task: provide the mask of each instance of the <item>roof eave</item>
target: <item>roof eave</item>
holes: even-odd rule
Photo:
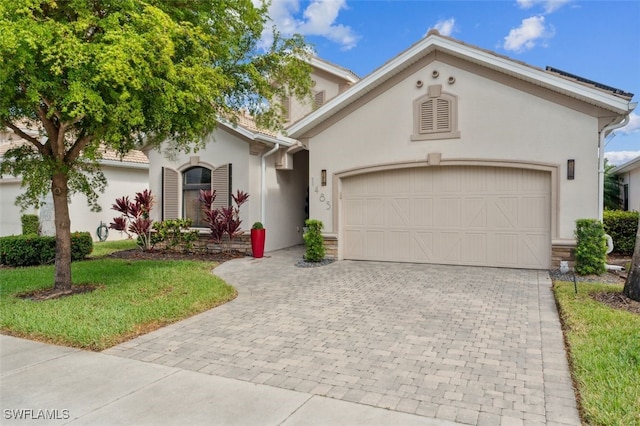
[[[236,133],[248,140],[251,141],[261,142],[271,144],[278,144],[284,146],[292,146],[298,144],[297,140],[282,135],[276,136],[272,136],[252,131],[240,125],[234,125],[233,123],[223,120],[219,120],[219,124],[223,127]]]
[[[640,156],[637,157],[611,170],[612,175],[613,174],[619,174],[626,173],[630,171],[640,167]]]

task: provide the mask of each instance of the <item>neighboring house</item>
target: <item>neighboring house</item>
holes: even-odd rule
[[[611,173],[617,176],[619,180],[621,188],[621,201],[623,210],[631,210],[640,211],[640,155],[634,159],[611,170]]]
[[[149,187],[148,160],[142,151],[132,151],[122,159],[114,152],[106,150],[100,163],[107,182],[107,186],[104,193],[100,194],[98,203],[102,208],[102,212],[92,212],[84,195],[76,194],[70,198],[70,218],[72,231],[83,231],[90,232],[94,240],[99,240],[96,231],[101,222],[108,226],[115,216],[119,216],[118,212],[110,210],[116,199],[125,196],[134,197],[136,192],[142,191]],[[26,214],[37,214],[40,219],[40,223],[43,234],[48,235],[55,235],[55,227],[53,221],[53,201],[51,195],[45,200],[46,204],[39,209],[30,209],[22,212],[15,204],[16,197],[24,192],[21,179],[10,176],[0,176],[0,236],[21,234],[21,215]],[[0,159],[8,149],[26,142],[10,131],[0,132]],[[109,229],[108,240],[127,239],[127,234]]]
[[[310,217],[323,221],[327,238],[335,242],[339,259],[368,260],[547,269],[566,256],[574,245],[575,219],[599,217],[599,167],[598,148],[605,136],[633,110],[632,94],[550,68],[543,70],[432,32],[428,36],[287,129],[289,137],[302,141],[309,152]]]
[[[247,192],[251,198],[241,209],[242,230],[249,230],[254,222],[262,222],[266,229],[266,251],[274,250],[302,243],[303,224],[308,215],[308,154],[302,142],[271,132],[258,129],[249,116],[239,116],[237,124],[221,121],[215,131],[207,137],[206,148],[192,154],[166,152],[167,146],[146,151],[149,160],[150,190],[159,196],[158,208],[152,211],[152,219],[159,220],[182,218],[191,218],[195,228],[201,228],[203,233],[207,231],[200,205],[197,201],[200,189],[215,189],[217,194],[214,207],[222,207],[231,204],[230,194],[240,190]],[[312,99],[306,103],[291,99],[284,99],[283,104],[287,110],[288,123],[301,118],[340,93],[357,81],[358,77],[349,71],[314,57],[311,61],[313,69],[312,77],[314,84]]]

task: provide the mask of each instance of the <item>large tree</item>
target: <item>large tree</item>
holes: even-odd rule
[[[90,206],[97,209],[97,191],[103,190],[106,182],[97,164],[104,149],[109,148],[123,154],[141,145],[173,144],[184,151],[201,146],[205,135],[213,130],[219,118],[232,119],[241,110],[251,112],[262,126],[277,128],[282,111],[276,100],[285,96],[305,97],[311,89],[310,69],[304,60],[307,49],[301,37],[283,38],[274,30],[273,42],[266,48],[258,47],[267,19],[267,5],[257,6],[248,0],[0,0],[0,129],[8,128],[28,143],[7,152],[0,165],[0,174],[21,176],[26,189],[16,202],[22,206],[39,206],[45,194],[52,193],[55,217],[56,245],[54,290],[68,291],[72,284],[68,198],[75,192],[85,193]]]

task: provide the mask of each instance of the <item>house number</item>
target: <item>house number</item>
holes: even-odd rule
[[[321,203],[325,203],[327,207],[326,210],[331,210],[331,202],[326,200],[326,198],[325,194],[320,192],[318,186],[315,186],[314,192],[317,193],[319,193],[319,200]],[[312,182],[311,181],[313,187],[314,185],[314,178],[311,178]]]

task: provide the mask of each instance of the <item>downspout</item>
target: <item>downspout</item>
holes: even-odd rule
[[[266,219],[265,221],[266,213],[265,215],[266,209],[266,158],[276,152],[280,147],[280,143],[274,143],[274,147],[270,150],[261,156],[261,220],[262,224],[266,227]]]
[[[606,125],[600,132],[599,137],[599,159],[598,182],[598,219],[601,223],[603,221],[604,201],[604,172],[605,174],[604,166],[605,162],[604,153],[605,144],[604,144],[606,135],[611,131],[626,126],[630,120],[630,112],[625,115],[623,122]]]

